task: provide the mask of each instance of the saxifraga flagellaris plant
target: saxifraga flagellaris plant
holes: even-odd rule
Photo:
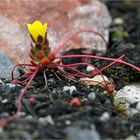
[[[131,67],[137,71],[140,72],[140,68],[137,67],[127,62],[123,61],[124,55],[123,55],[116,59],[107,57],[88,55],[67,55],[61,56],[57,54],[62,50],[64,51],[66,45],[69,41],[73,39],[78,35],[84,32],[92,33],[97,35],[101,37],[104,41],[107,45],[107,43],[103,36],[97,32],[96,32],[92,30],[81,30],[77,32],[69,37],[59,46],[55,49],[51,51],[47,37],[47,22],[43,25],[40,21],[36,20],[33,24],[27,24],[27,27],[29,31],[32,40],[31,47],[29,54],[29,55],[31,59],[30,64],[19,64],[14,66],[12,70],[12,79],[11,81],[18,84],[22,84],[26,83],[26,85],[19,95],[18,100],[18,106],[17,110],[15,114],[6,118],[1,119],[0,122],[0,127],[4,127],[8,125],[9,122],[17,118],[19,113],[21,112],[21,105],[22,105],[21,101],[23,96],[33,80],[38,72],[40,71],[44,71],[44,77],[46,80],[45,75],[45,71],[51,69],[52,69],[57,73],[62,75],[67,78],[72,80],[77,81],[81,78],[88,77],[93,77],[97,75],[101,75],[103,79],[104,83],[102,86],[106,89],[110,95],[114,90],[115,90],[113,84],[112,86],[106,81],[105,80],[102,74],[102,72],[111,66],[116,63],[127,65]],[[89,63],[83,62],[71,64],[64,64],[62,63],[62,59],[66,59],[70,58],[81,58],[100,59],[110,61],[112,62],[100,69]],[[24,74],[15,80],[14,76],[14,70],[18,67],[22,67],[20,66],[29,67],[29,70]],[[88,74],[81,71],[77,69],[77,66],[90,66],[94,68],[96,70],[92,72],[93,73]],[[70,69],[70,72],[66,71]],[[20,80],[23,79],[24,77],[24,80]]]

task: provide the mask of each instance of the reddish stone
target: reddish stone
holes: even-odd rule
[[[79,98],[74,98],[70,101],[70,105],[79,107],[81,104],[81,102]]]
[[[33,97],[30,97],[29,100],[29,102],[33,105],[37,104],[38,101]]]

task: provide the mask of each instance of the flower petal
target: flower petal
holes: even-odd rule
[[[39,29],[43,26],[41,22],[37,20],[38,21],[35,21],[32,25],[34,29],[39,30],[41,30]]]
[[[31,33],[32,27],[32,25],[28,23],[27,22],[27,27],[31,35],[32,31]]]
[[[35,41],[36,42],[38,42],[37,39],[39,35],[42,36],[43,40],[45,39],[45,35],[47,31],[47,23],[44,24],[44,25],[39,21],[38,20],[36,21],[32,24],[29,24],[28,22],[27,26],[29,31],[31,35]]]

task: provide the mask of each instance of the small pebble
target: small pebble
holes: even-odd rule
[[[46,118],[48,123],[54,125],[55,123],[53,119],[49,114]]]
[[[137,140],[136,136],[132,135],[131,135],[127,137],[126,140]]]
[[[94,92],[92,92],[88,94],[88,99],[93,100],[95,100],[96,96]]]
[[[74,91],[76,91],[77,90],[75,86],[64,86],[63,89],[63,91],[69,91],[71,95]]]
[[[65,130],[68,137],[68,140],[100,140],[100,138],[101,140],[100,135],[96,129],[97,128],[93,128],[93,126],[91,129],[87,128],[83,128],[79,126],[70,126],[66,127],[66,130]]]
[[[18,116],[25,116],[27,114],[24,112],[20,112],[19,111]]]
[[[95,70],[93,67],[89,66],[87,66],[86,70],[87,72],[91,72]]]
[[[10,84],[12,83],[8,83],[3,85],[3,90],[7,91],[8,92],[9,92],[16,89],[18,86],[19,90],[21,86],[20,85]]]
[[[65,123],[66,125],[70,125],[71,123],[71,121],[70,120],[66,120]]]
[[[14,84],[8,83],[4,86],[7,86],[9,88],[15,88],[17,86]]]
[[[1,78],[0,80],[0,84],[4,84]]]
[[[3,128],[0,128],[0,133],[3,133]]]
[[[123,19],[121,18],[115,18],[114,20],[114,24],[120,25],[123,24]]]
[[[81,100],[82,102],[86,102],[87,100],[87,98],[82,98]]]
[[[96,76],[88,78],[89,77],[82,78],[81,77],[79,81],[84,84],[88,86],[92,86],[90,85],[95,86],[95,85],[104,86],[105,85],[105,81],[108,82],[109,82],[109,79],[104,75],[96,75]]]
[[[9,117],[9,113],[8,112],[4,112],[0,114],[1,119],[2,118],[7,117]]]
[[[27,117],[26,115],[26,119],[31,120],[33,119],[33,116],[32,115],[28,115]]]
[[[7,103],[8,101],[8,99],[5,99],[1,101],[3,104]]]
[[[50,115],[46,117],[41,117],[39,118],[39,122],[42,124],[48,123],[52,125],[56,124],[55,123],[51,116]]]
[[[100,118],[101,121],[106,121],[110,119],[110,116],[108,112],[104,112]]]
[[[38,102],[36,98],[32,97],[31,98],[30,96],[29,101],[32,105],[38,104],[36,103]]]
[[[111,106],[112,102],[111,104],[111,100],[107,99],[104,104],[110,106]]]
[[[81,105],[81,102],[79,98],[74,98],[70,101],[70,105],[78,107]]]

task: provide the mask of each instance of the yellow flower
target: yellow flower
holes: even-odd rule
[[[44,25],[39,21],[38,20],[36,21],[32,24],[29,24],[28,22],[27,26],[28,30],[29,30],[30,34],[34,40],[35,42],[39,42],[40,39],[39,38],[39,37],[43,37],[42,38],[44,41],[47,30],[47,23],[44,24]]]

